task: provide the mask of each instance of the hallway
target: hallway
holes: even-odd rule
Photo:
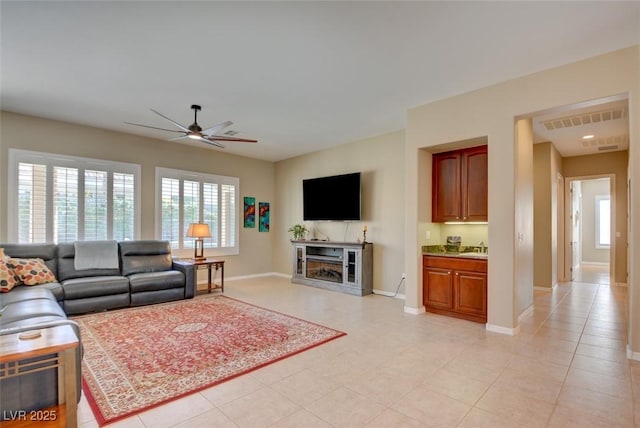
[[[610,276],[609,265],[583,264],[582,263],[575,273],[575,282],[584,283],[588,283],[602,285],[610,285]]]
[[[556,363],[569,366],[563,377],[563,370],[558,366],[558,378],[562,383],[551,425],[556,426],[609,426],[634,426],[634,412],[636,421],[639,415],[638,392],[640,388],[640,364],[626,359],[627,327],[627,287],[609,287],[608,268],[591,266],[581,270],[580,281],[560,285],[554,292],[536,290],[534,296],[534,312],[521,322],[521,340],[529,341],[532,347],[543,349],[546,355],[540,355],[540,359],[548,361],[540,366],[540,375],[545,376],[553,375]],[[585,414],[567,410],[584,408]]]

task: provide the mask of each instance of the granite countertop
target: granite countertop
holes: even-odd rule
[[[480,248],[478,247],[441,245],[422,246],[422,254],[425,255],[449,257],[467,258],[484,260],[488,259],[488,252],[479,252]]]

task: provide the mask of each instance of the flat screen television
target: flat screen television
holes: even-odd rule
[[[361,173],[354,173],[308,179],[303,180],[303,220],[308,221],[319,221],[323,220],[344,221],[361,220]]]

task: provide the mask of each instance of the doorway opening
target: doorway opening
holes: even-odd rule
[[[614,235],[613,228],[614,209],[615,205],[613,188],[615,177],[603,176],[572,178],[567,181],[567,202],[568,214],[566,218],[569,223],[566,227],[568,241],[565,267],[569,269],[564,276],[575,282],[608,285],[612,284],[612,271],[611,266],[615,265],[613,259],[616,253],[611,251],[611,247]]]

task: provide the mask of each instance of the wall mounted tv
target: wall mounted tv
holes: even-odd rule
[[[347,174],[323,177],[303,180],[303,220],[308,221],[319,221],[323,220],[346,221],[361,220],[361,174],[358,172]]]

